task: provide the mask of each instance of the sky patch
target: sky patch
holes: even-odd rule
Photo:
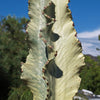
[[[98,35],[100,35],[100,29],[99,29],[89,32],[88,31],[79,33],[78,36],[78,37],[82,44],[83,52],[85,54],[89,54],[95,56],[96,56],[100,55],[100,50],[98,50],[96,49],[99,48],[100,49],[100,41],[98,39]]]

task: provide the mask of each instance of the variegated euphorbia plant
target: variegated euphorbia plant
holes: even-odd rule
[[[84,58],[82,53],[82,49],[80,45],[80,43],[76,36],[76,30],[74,29],[74,25],[72,19],[71,12],[68,7],[68,4],[69,0],[29,0],[29,13],[30,21],[26,30],[29,35],[29,39],[31,42],[31,47],[29,51],[29,55],[27,56],[26,63],[23,64],[21,68],[23,72],[22,73],[21,77],[22,79],[27,81],[28,86],[31,90],[33,94],[33,100],[72,100],[79,87],[81,79],[80,79],[79,75],[79,71],[80,67],[84,65]]]

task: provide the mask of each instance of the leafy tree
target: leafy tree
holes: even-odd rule
[[[100,40],[100,34],[98,37],[98,40]]]
[[[95,94],[100,94],[100,61],[99,63],[100,59],[99,61],[100,57],[93,59],[89,56],[85,56],[85,60],[86,64],[82,70],[80,75],[82,79],[82,80],[81,84],[80,89],[85,89],[93,91]]]
[[[100,51],[100,48],[96,48],[96,50]],[[100,36],[99,34],[98,39],[100,42]]]
[[[23,86],[25,91],[25,86],[21,84],[23,84],[23,83],[21,79],[20,78],[21,71],[20,68],[21,61],[24,62],[25,62],[26,57],[28,53],[28,47],[29,49],[28,42],[28,36],[25,32],[25,28],[28,21],[28,19],[24,18],[16,18],[15,16],[13,17],[9,16],[8,15],[6,19],[5,17],[0,20],[0,84],[1,82],[0,89],[0,100],[6,100],[8,95],[8,91],[10,95],[8,96],[12,95],[12,91],[11,93],[12,90],[13,92],[13,96],[15,92],[14,91],[17,91],[18,89],[19,93],[20,93],[19,89],[23,91],[23,87],[22,89]],[[17,99],[12,99],[15,100]],[[11,100],[10,98],[9,100]],[[20,100],[19,98],[18,100]],[[27,91],[27,88],[26,89]]]
[[[10,92],[9,93],[10,97],[9,95],[8,100],[32,100],[33,96],[29,89],[27,88],[25,87],[27,86],[22,85],[21,84],[19,88],[12,88]]]

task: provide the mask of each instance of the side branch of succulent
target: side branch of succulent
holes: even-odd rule
[[[29,35],[30,45],[29,55],[27,57],[26,62],[21,66],[22,70],[21,79],[25,80],[27,83],[27,85],[31,90],[33,94],[33,100],[72,100],[79,87],[81,79],[80,79],[79,75],[79,71],[80,67],[84,65],[84,58],[82,53],[82,49],[80,45],[80,43],[76,36],[76,30],[74,29],[74,25],[72,21],[71,11],[69,10],[68,6],[69,0],[29,0],[29,13],[30,21],[28,24],[26,31]]]

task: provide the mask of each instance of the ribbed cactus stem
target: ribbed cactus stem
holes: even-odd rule
[[[30,45],[31,47],[29,51],[29,55],[27,57],[26,61],[22,66],[22,73],[21,78],[26,81],[28,86],[31,90],[33,94],[33,100],[72,100],[73,97],[77,91],[80,83],[80,80],[78,72],[80,67],[84,65],[84,58],[82,53],[82,49],[80,46],[79,40],[76,37],[76,31],[74,28],[74,24],[72,21],[71,11],[69,10],[68,5],[69,0],[29,0],[29,13],[30,21],[27,26],[26,32],[29,34],[29,40],[31,41]]]

